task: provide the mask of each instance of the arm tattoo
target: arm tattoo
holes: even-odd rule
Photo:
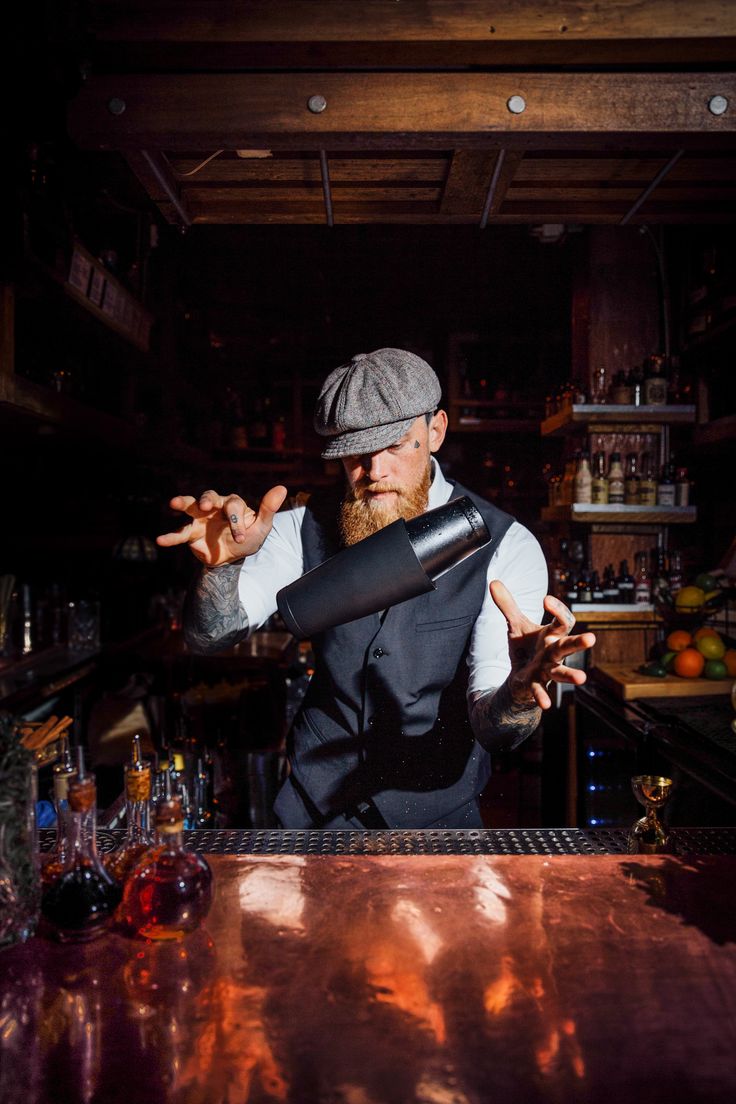
[[[204,567],[190,587],[185,601],[183,615],[183,628],[184,638],[189,648],[196,654],[212,654],[232,646],[247,637],[249,630],[248,618],[239,600],[238,585],[241,562],[210,568]]]
[[[534,702],[520,704],[513,701],[507,680],[497,689],[483,692],[473,700],[470,710],[471,725],[480,744],[487,750],[503,750],[515,748],[536,730],[540,722],[542,710]]]

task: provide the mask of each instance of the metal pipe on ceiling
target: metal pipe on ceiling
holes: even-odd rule
[[[327,226],[332,227],[334,224],[333,210],[331,192],[328,161],[325,150],[320,150],[320,162],[323,191],[327,221]]]
[[[190,217],[174,188],[159,165],[153,157],[148,151],[142,150],[141,152],[144,159],[147,163],[153,174],[175,209],[181,220],[185,228],[189,228],[193,222]]]
[[[621,226],[627,225],[630,220],[636,213],[651,194],[671,170],[683,155],[685,151],[680,149],[673,156],[670,160],[660,171],[644,190],[629,210],[623,217],[620,222]]]
[[[496,161],[487,194],[482,214],[479,225],[479,229],[485,229],[497,187],[501,171],[505,158],[506,149],[500,149]]]

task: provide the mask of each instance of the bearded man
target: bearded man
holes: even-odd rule
[[[193,519],[179,531],[157,538],[162,547],[186,543],[205,566],[189,592],[184,615],[185,638],[192,651],[211,653],[239,642],[276,612],[276,592],[330,556],[401,517],[408,520],[458,497],[469,496],[483,517],[493,540],[438,579],[436,589],[376,614],[322,632],[312,643],[316,658],[315,673],[288,738],[289,774],[276,799],[275,811],[283,828],[482,828],[478,799],[490,775],[490,751],[516,746],[537,728],[542,710],[550,707],[549,682],[583,683],[584,671],[565,666],[564,657],[593,646],[593,634],[570,635],[575,619],[565,605],[547,593],[547,568],[536,538],[511,517],[445,476],[435,458],[448,427],[437,376],[426,361],[405,350],[382,349],[356,356],[327,376],[316,405],[315,429],[326,441],[322,457],[341,460],[347,484],[331,493],[313,494],[305,506],[278,512],[288,492],[278,485],[266,493],[256,514],[239,496],[207,491],[198,499],[178,496],[170,504]]]

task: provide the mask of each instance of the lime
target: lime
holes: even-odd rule
[[[695,580],[695,586],[707,593],[716,590],[718,587],[718,581],[714,576],[706,572],[698,574]]]
[[[668,672],[671,669],[676,653],[675,651],[667,651],[661,658],[659,662]]]
[[[720,659],[709,659],[705,665],[703,674],[706,678],[713,679],[724,679],[728,677],[728,670],[725,663]]]
[[[659,662],[654,661],[643,665],[640,669],[641,673],[647,676],[652,677],[664,678],[667,674],[665,667]]]

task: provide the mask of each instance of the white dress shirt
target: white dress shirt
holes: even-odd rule
[[[244,560],[239,578],[239,597],[252,629],[259,627],[277,610],[276,593],[304,573],[301,530],[305,507],[299,507],[276,514],[272,529],[258,553]],[[541,622],[544,596],[547,592],[548,579],[547,566],[539,543],[529,530],[514,521],[495,550],[489,562],[487,578],[501,580],[513,596],[521,611],[537,624]],[[468,698],[477,697],[479,693],[498,688],[506,679],[510,670],[506,621],[487,591],[473,629],[468,657],[469,673]],[[433,476],[428,498],[428,510],[442,505],[450,499],[453,487],[445,478],[438,463],[433,461]]]

